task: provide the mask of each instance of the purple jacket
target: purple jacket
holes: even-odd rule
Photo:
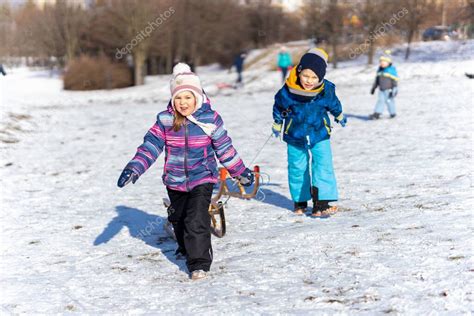
[[[143,144],[138,147],[135,155],[126,167],[136,172],[140,177],[156,160],[161,153],[165,150],[165,161],[162,179],[164,184],[171,189],[186,192],[203,183],[217,183],[218,179],[217,163],[215,157],[217,157],[220,162],[229,172],[232,177],[238,176],[247,168],[232,145],[232,141],[223,125],[223,121],[219,114],[211,109],[208,99],[193,115],[199,121],[205,123],[213,123],[217,127],[211,137],[207,135],[199,126],[187,120],[182,128],[177,133],[173,129],[174,110],[170,101],[166,111],[158,113],[156,122],[145,135]]]

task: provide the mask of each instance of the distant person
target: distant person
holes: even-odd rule
[[[278,61],[277,63],[278,67],[282,74],[282,81],[283,83],[286,79],[287,73],[290,68],[291,68],[292,64],[291,56],[285,46],[282,46],[278,55]]]
[[[0,64],[0,73],[4,76],[6,76],[7,73],[6,73],[2,64]]]
[[[390,116],[390,118],[394,118],[396,115],[395,100],[394,100],[398,92],[398,84],[399,78],[396,69],[392,64],[392,61],[390,51],[385,51],[378,61],[380,62],[375,81],[371,90],[371,94],[373,95],[377,87],[379,87],[378,99],[373,114],[369,115],[369,119],[375,120],[380,118],[384,110],[385,106],[387,106]]]
[[[282,134],[283,141],[287,143],[288,169],[288,177],[290,192],[294,205],[294,214],[301,215],[305,213],[308,205],[307,201],[313,199],[312,217],[326,217],[336,212],[338,207],[328,204],[338,200],[338,193],[336,179],[333,167],[332,155],[330,143],[331,124],[328,112],[334,117],[336,122],[345,127],[347,119],[343,113],[342,106],[335,92],[335,85],[324,78],[326,73],[328,55],[323,49],[313,48],[303,55],[298,65],[291,70],[285,84],[275,96],[275,102],[273,108],[273,116],[274,122],[271,130],[276,138]]]
[[[237,73],[238,75],[236,83],[237,86],[241,86],[243,84],[243,80],[242,75],[244,61],[246,57],[246,53],[244,52],[240,52],[240,53],[236,55],[234,59],[233,64],[236,68]]]
[[[135,155],[125,167],[119,178],[117,185],[121,188],[131,182],[135,183],[157,159],[160,154],[165,152],[164,168],[162,180],[167,190],[171,205],[168,209],[168,221],[172,224],[178,245],[175,255],[186,258],[186,263],[191,279],[196,280],[206,277],[213,259],[210,228],[211,220],[208,212],[214,186],[218,181],[217,159],[227,169],[231,176],[245,186],[252,185],[255,176],[243,163],[224,127],[224,123],[220,115],[212,109],[209,100],[203,91],[199,77],[193,73],[188,65],[179,62],[174,68],[170,86],[171,98],[166,109],[157,115],[156,122],[145,135],[143,144],[138,147]]]

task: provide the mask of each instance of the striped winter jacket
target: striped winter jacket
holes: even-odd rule
[[[160,112],[157,116],[157,121],[145,135],[143,144],[139,146],[133,159],[127,164],[126,168],[133,170],[140,176],[154,163],[163,150],[165,154],[165,161],[162,179],[164,184],[170,189],[187,192],[199,185],[205,183],[218,183],[218,173],[215,155],[220,162],[229,172],[232,177],[238,176],[244,171],[246,167],[233,146],[232,141],[224,127],[222,118],[218,113],[212,110],[208,101],[192,115],[199,121],[205,123],[213,123],[217,127],[211,137],[207,135],[199,126],[187,120],[182,128],[177,133],[173,129],[174,110],[170,102],[166,111]]]

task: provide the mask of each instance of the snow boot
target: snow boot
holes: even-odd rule
[[[191,275],[191,279],[193,280],[197,280],[202,279],[207,277],[208,273],[206,271],[202,270],[194,270],[196,271],[192,271]]]
[[[376,112],[372,113],[374,114],[369,115],[369,119],[372,120],[378,120],[380,118],[381,114]]]
[[[328,203],[330,202],[326,201],[315,201],[313,208],[312,217],[321,218],[326,218],[333,214],[331,214],[330,209],[332,208]]]
[[[306,211],[307,206],[307,202],[295,202],[294,205],[294,213],[297,215],[303,215]]]
[[[313,209],[312,214],[311,216],[315,218],[323,218],[328,217],[331,215],[328,210],[328,209],[332,207],[329,206],[329,201],[323,200],[318,200],[318,188],[313,186],[311,189],[311,193],[313,201]]]
[[[390,114],[390,118],[395,118],[396,116],[396,114]]]

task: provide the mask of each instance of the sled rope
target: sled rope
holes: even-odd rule
[[[261,152],[271,138],[272,138],[273,134],[270,134],[268,138],[267,138],[265,142],[260,148],[254,157],[248,165],[251,166],[252,166],[254,162]]]

